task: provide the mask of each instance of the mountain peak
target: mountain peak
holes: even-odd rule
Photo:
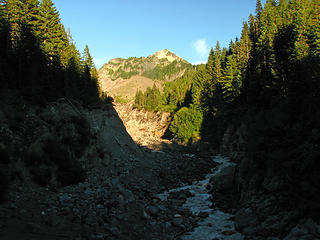
[[[175,54],[170,51],[166,49],[162,50],[160,50],[153,54],[152,56],[154,56],[158,58],[158,59],[162,59],[165,58],[170,62],[172,62],[176,60],[181,60],[181,58]]]
[[[171,81],[183,75],[186,70],[192,68],[192,65],[183,59],[166,49],[155,52],[155,53],[146,57],[131,57],[126,59],[122,58],[116,58],[103,65],[99,72],[99,81],[102,89],[111,96],[117,97],[122,99],[133,100],[136,92],[140,90],[146,91],[147,87],[152,87],[155,83],[159,86],[163,86],[165,81]]]

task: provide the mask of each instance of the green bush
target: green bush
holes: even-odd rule
[[[203,119],[203,114],[200,109],[195,106],[191,106],[190,108],[183,107],[176,113],[171,124],[169,129],[172,132],[179,142],[186,143],[197,140],[199,139],[199,135]]]
[[[130,100],[124,97],[118,96],[116,96],[114,97],[116,102],[119,103],[126,104],[130,102]]]

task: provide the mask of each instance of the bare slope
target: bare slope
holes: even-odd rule
[[[103,88],[103,91],[107,92],[109,96],[110,95],[114,97],[119,96],[124,99],[132,100],[134,97],[137,90],[141,90],[144,91],[148,88],[146,87],[152,87],[154,83],[158,87],[162,86],[160,85],[162,84],[158,81],[153,81],[152,79],[142,76],[137,75],[135,76],[134,76],[129,79],[124,79],[120,78],[116,80],[111,80],[110,78],[100,79],[100,82]]]

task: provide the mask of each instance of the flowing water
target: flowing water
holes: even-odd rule
[[[216,156],[212,160],[221,164],[214,169],[212,169],[212,172],[207,175],[204,180],[198,182],[194,182],[192,185],[188,185],[174,189],[172,189],[159,195],[159,197],[165,200],[170,192],[178,192],[184,190],[189,190],[193,195],[193,197],[189,197],[184,204],[183,207],[188,208],[192,213],[196,215],[200,213],[207,213],[207,217],[203,218],[198,222],[198,226],[191,232],[186,233],[185,235],[180,238],[183,240],[209,240],[218,239],[225,240],[223,239],[234,240],[243,240],[244,238],[240,233],[236,232],[234,223],[232,220],[233,215],[228,213],[223,212],[218,209],[213,209],[211,206],[212,204],[210,200],[211,196],[206,188],[206,187],[209,182],[210,178],[220,173],[222,169],[233,164],[227,158],[220,156]]]

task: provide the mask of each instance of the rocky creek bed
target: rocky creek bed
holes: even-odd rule
[[[92,240],[99,239],[215,239],[213,238],[203,238],[211,228],[210,236],[214,236],[218,239],[229,239],[222,236],[235,236],[234,225],[230,220],[232,216],[210,208],[210,196],[206,188],[209,183],[210,174],[203,180],[204,174],[217,164],[205,164],[209,159],[203,160],[192,154],[182,153],[169,153],[151,151],[144,153],[153,159],[153,177],[158,172],[164,171],[161,166],[166,165],[165,171],[170,175],[164,185],[159,183],[159,179],[153,178],[151,182],[146,173],[142,178],[139,173],[132,175],[126,171],[108,175],[103,167],[94,167],[85,181],[55,190],[51,188],[32,185],[13,186],[14,190],[9,195],[9,201],[0,207],[0,239],[88,239]],[[192,184],[178,187],[186,180],[173,174],[176,170],[173,162],[179,159],[184,159],[188,165],[199,160],[205,170],[202,174],[196,171],[190,171],[187,175]],[[164,194],[156,194],[162,190],[167,189]],[[161,161],[162,165],[156,165]],[[169,169],[173,170],[171,175]]]
[[[214,176],[220,174],[223,169],[233,165],[227,158],[221,156],[213,157],[213,161],[220,164],[212,170],[212,172],[206,175],[205,179],[198,181],[194,181],[191,185],[187,185],[167,191],[158,195],[163,201],[167,200],[171,193],[182,193],[184,195],[188,195],[185,202],[182,207],[187,209],[194,215],[199,216],[197,226],[192,231],[184,233],[180,238],[184,240],[190,240],[194,239],[203,240],[221,239],[240,240],[245,239],[240,233],[236,232],[232,214],[226,213],[215,208],[212,203],[214,200],[209,192],[210,186],[210,179]],[[176,223],[183,224],[183,217],[180,215],[175,215],[175,219]]]

